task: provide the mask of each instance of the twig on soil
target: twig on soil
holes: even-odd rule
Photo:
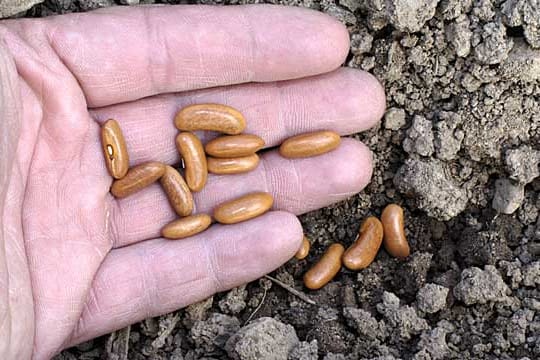
[[[279,280],[268,275],[265,275],[266,278],[272,281],[286,290],[292,294],[296,296],[302,300],[312,305],[317,305],[315,301],[311,299],[305,294],[303,292],[299,291],[284,283]]]
[[[250,315],[244,324],[245,324],[249,323],[255,314],[259,311],[263,304],[265,300],[267,294],[267,290],[265,286],[264,289],[263,287],[264,291],[263,296],[260,302],[253,312]]]

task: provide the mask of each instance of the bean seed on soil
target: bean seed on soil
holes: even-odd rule
[[[381,221],[383,225],[384,233],[384,238],[383,243],[386,250],[392,256],[399,258],[406,258],[410,253],[410,249],[406,237],[404,227],[404,213],[402,208],[398,205],[394,204],[389,204],[383,211],[381,217]]]

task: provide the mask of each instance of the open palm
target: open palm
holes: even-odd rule
[[[348,32],[338,23],[322,14],[300,9],[263,6],[239,7],[153,7],[115,9],[36,20],[0,21],[0,359],[46,359],[66,347],[148,317],[172,311],[213,294],[260,277],[288,260],[299,247],[303,232],[295,215],[344,199],[364,188],[371,175],[371,156],[365,145],[347,138],[338,149],[321,157],[293,160],[281,158],[275,150],[265,153],[257,170],[244,175],[211,176],[204,190],[195,195],[196,211],[210,213],[216,204],[252,191],[270,191],[275,199],[274,211],[250,221],[234,225],[214,225],[204,233],[185,240],[172,241],[159,238],[161,227],[176,217],[158,184],[123,200],[116,200],[108,193],[112,180],[106,170],[99,142],[99,124],[111,117],[117,119],[124,131],[132,165],[153,160],[175,165],[180,160],[174,146],[174,113],[186,104],[210,102],[224,103],[239,109],[248,121],[246,132],[262,136],[269,148],[296,134],[325,128],[345,135],[367,129],[381,117],[385,102],[381,87],[370,75],[349,69],[337,69],[348,53]]]

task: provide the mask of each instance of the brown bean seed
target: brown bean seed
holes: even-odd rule
[[[111,176],[116,179],[119,179],[125,176],[129,168],[129,158],[124,137],[117,121],[113,119],[110,119],[105,122],[101,128],[101,140],[107,168]]]
[[[256,217],[268,211],[273,206],[273,198],[269,193],[261,192],[255,192],[221,204],[216,207],[214,211],[214,219],[223,224],[232,224],[248,220]]]
[[[206,214],[196,214],[179,219],[172,222],[166,225],[162,230],[162,236],[169,239],[180,239],[195,235],[205,230],[210,226],[212,221],[210,216]]]
[[[240,134],[246,128],[246,121],[242,114],[234,108],[225,105],[217,104],[198,104],[185,107],[178,112],[175,118],[175,124],[178,129],[185,131],[207,130],[220,132],[232,135]]]
[[[361,226],[358,239],[346,250],[342,257],[343,264],[350,270],[358,270],[363,269],[370,265],[373,262],[382,243],[383,237],[383,224],[375,217],[368,217]]]
[[[391,255],[398,258],[406,258],[410,253],[410,249],[406,237],[404,227],[404,213],[402,208],[398,205],[394,204],[390,204],[382,211],[381,219],[384,231],[384,238],[383,243],[387,252]]]
[[[345,250],[343,246],[338,243],[334,243],[327,249],[319,261],[309,270],[304,274],[304,283],[307,288],[315,290],[321,288],[333,279],[341,269],[341,257]]]
[[[304,235],[300,249],[296,252],[295,257],[296,259],[301,260],[307,257],[309,253],[310,247],[310,243],[307,237]]]
[[[177,170],[172,167],[167,165],[163,175],[160,180],[162,186],[166,194],[171,205],[179,216],[187,216],[192,213],[194,204],[191,192],[182,176]]]
[[[333,150],[339,146],[341,140],[340,135],[332,131],[318,131],[299,135],[289,138],[282,143],[279,149],[281,156],[288,158],[297,158],[310,157],[323,154]]]
[[[118,198],[122,198],[132,194],[148,186],[159,179],[164,174],[165,168],[164,164],[157,162],[148,162],[131,168],[126,175],[122,179],[116,180],[112,183],[111,191],[114,196]]]
[[[201,141],[193,133],[187,132],[181,132],[176,138],[176,142],[177,148],[185,164],[185,171],[186,181],[190,189],[196,192],[201,191],[206,183],[208,173],[206,156]]]
[[[224,174],[233,174],[244,173],[250,171],[254,169],[258,166],[259,162],[259,157],[256,153],[248,156],[243,157],[231,158],[218,158],[208,157],[207,161],[208,167],[208,171],[211,173],[223,175]]]
[[[207,143],[205,147],[206,153],[214,157],[221,158],[230,158],[247,156],[253,154],[264,147],[265,143],[263,139],[256,135],[244,134],[239,135],[223,136],[214,139]]]

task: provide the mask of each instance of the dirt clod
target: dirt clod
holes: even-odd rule
[[[418,309],[426,313],[435,313],[445,308],[446,306],[447,298],[449,290],[448,288],[435,284],[427,284],[418,291],[417,295],[417,299]]]
[[[463,302],[467,305],[480,304],[484,304],[488,302],[496,302],[501,301],[506,297],[509,292],[509,288],[504,282],[500,274],[494,266],[490,265],[486,265],[484,270],[474,267],[468,268],[463,271],[461,275],[461,280],[456,286],[453,291],[454,296],[459,300]]]
[[[299,341],[295,331],[293,327],[282,323],[272,318],[259,318],[241,329],[228,340],[226,346],[227,353],[232,359],[245,360],[256,360],[260,359],[279,360],[286,360],[291,350],[298,345]]]

